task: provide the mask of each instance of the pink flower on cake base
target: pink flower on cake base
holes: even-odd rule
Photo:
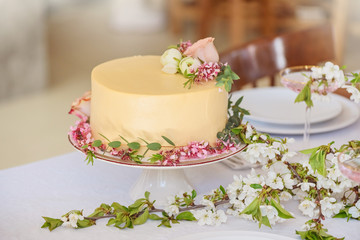
[[[90,115],[90,110],[91,96],[91,92],[89,91],[87,92],[85,92],[82,97],[79,98],[73,102],[70,110],[69,113],[70,114],[76,115],[78,117],[83,121],[87,121]]]
[[[214,39],[214,38],[209,37],[196,41],[192,46],[188,47],[184,53],[186,56],[190,56],[194,58],[198,58],[204,62],[218,62],[219,60],[219,55],[213,43]]]

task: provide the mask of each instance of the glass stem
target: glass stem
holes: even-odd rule
[[[307,146],[309,142],[310,130],[310,124],[311,112],[311,108],[307,106],[306,105],[305,114],[305,119],[304,130],[303,141],[305,146]]]

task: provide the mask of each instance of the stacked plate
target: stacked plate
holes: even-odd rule
[[[235,102],[239,97],[244,96],[243,101],[240,106],[250,111],[251,115],[243,117],[244,119],[251,123],[258,131],[263,132],[284,135],[303,135],[305,118],[305,103],[294,103],[297,94],[289,89],[282,87],[269,87],[267,88],[256,88],[239,91],[232,93],[232,101]],[[330,101],[314,101],[314,106],[311,110],[310,124],[311,122],[310,134],[327,132],[343,128],[352,124],[359,118],[360,114],[358,106],[348,99],[342,96],[334,94],[330,94]]]

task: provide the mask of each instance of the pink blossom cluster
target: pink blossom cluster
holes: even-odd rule
[[[225,153],[231,151],[235,151],[237,148],[237,144],[230,142],[225,142],[217,139],[215,146],[211,146],[208,142],[202,141],[199,142],[195,141],[191,142],[186,146],[169,150],[158,152],[163,156],[163,160],[158,163],[160,165],[171,166],[175,166],[182,161],[198,159],[203,159],[215,155]],[[77,121],[75,126],[70,127],[69,135],[77,147],[83,148],[83,146],[87,146],[84,150],[85,152],[89,150],[95,152],[100,151],[104,152],[107,148],[105,144],[103,144],[99,147],[93,147],[92,144],[94,140],[92,136],[90,124],[85,121]],[[109,153],[113,156],[119,157],[121,159],[127,161],[132,161],[131,156],[132,149],[120,149],[110,148]]]
[[[70,132],[68,133],[71,138],[75,143],[77,147],[81,147],[86,145],[90,145],[94,140],[92,137],[92,135],[90,125],[88,122],[82,120],[76,122],[75,126],[71,126],[70,128]]]
[[[205,82],[210,81],[215,79],[220,72],[221,71],[221,67],[219,63],[215,62],[209,62],[201,65],[200,65],[195,73],[195,77],[194,82],[200,82],[204,81]]]
[[[191,46],[192,46],[192,42],[191,44],[190,40],[187,41],[183,42],[182,41],[179,45],[178,51],[179,50],[183,55],[185,51]]]
[[[97,148],[96,148],[90,145],[94,142],[93,136],[92,138],[91,128],[89,123],[83,120],[81,120],[76,122],[75,126],[71,126],[70,129],[69,135],[77,147],[82,147],[86,145],[89,147],[85,148],[94,152]],[[99,147],[98,149],[103,150],[105,149],[105,145],[103,143],[103,145]]]
[[[207,157],[228,152],[237,150],[238,145],[234,143],[230,142],[226,142],[219,140],[217,140],[216,144],[213,148],[208,142],[203,141],[197,142],[195,141],[190,143],[186,146],[171,150],[170,151],[160,152],[164,157],[164,161],[158,164],[164,165],[168,165],[175,166],[181,161],[191,160],[198,159],[203,159]]]

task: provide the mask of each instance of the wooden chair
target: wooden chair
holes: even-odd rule
[[[233,71],[239,75],[240,80],[236,81],[233,87],[233,91],[241,89],[246,84],[251,83],[253,87],[257,87],[257,80],[264,77],[270,77],[272,86],[275,86],[275,75],[282,69],[290,66],[319,64],[328,60],[334,60],[335,56],[333,36],[332,28],[330,24],[326,24],[299,31],[291,32],[271,38],[264,38],[247,43],[220,53],[220,61],[224,63],[228,63],[231,67]]]

